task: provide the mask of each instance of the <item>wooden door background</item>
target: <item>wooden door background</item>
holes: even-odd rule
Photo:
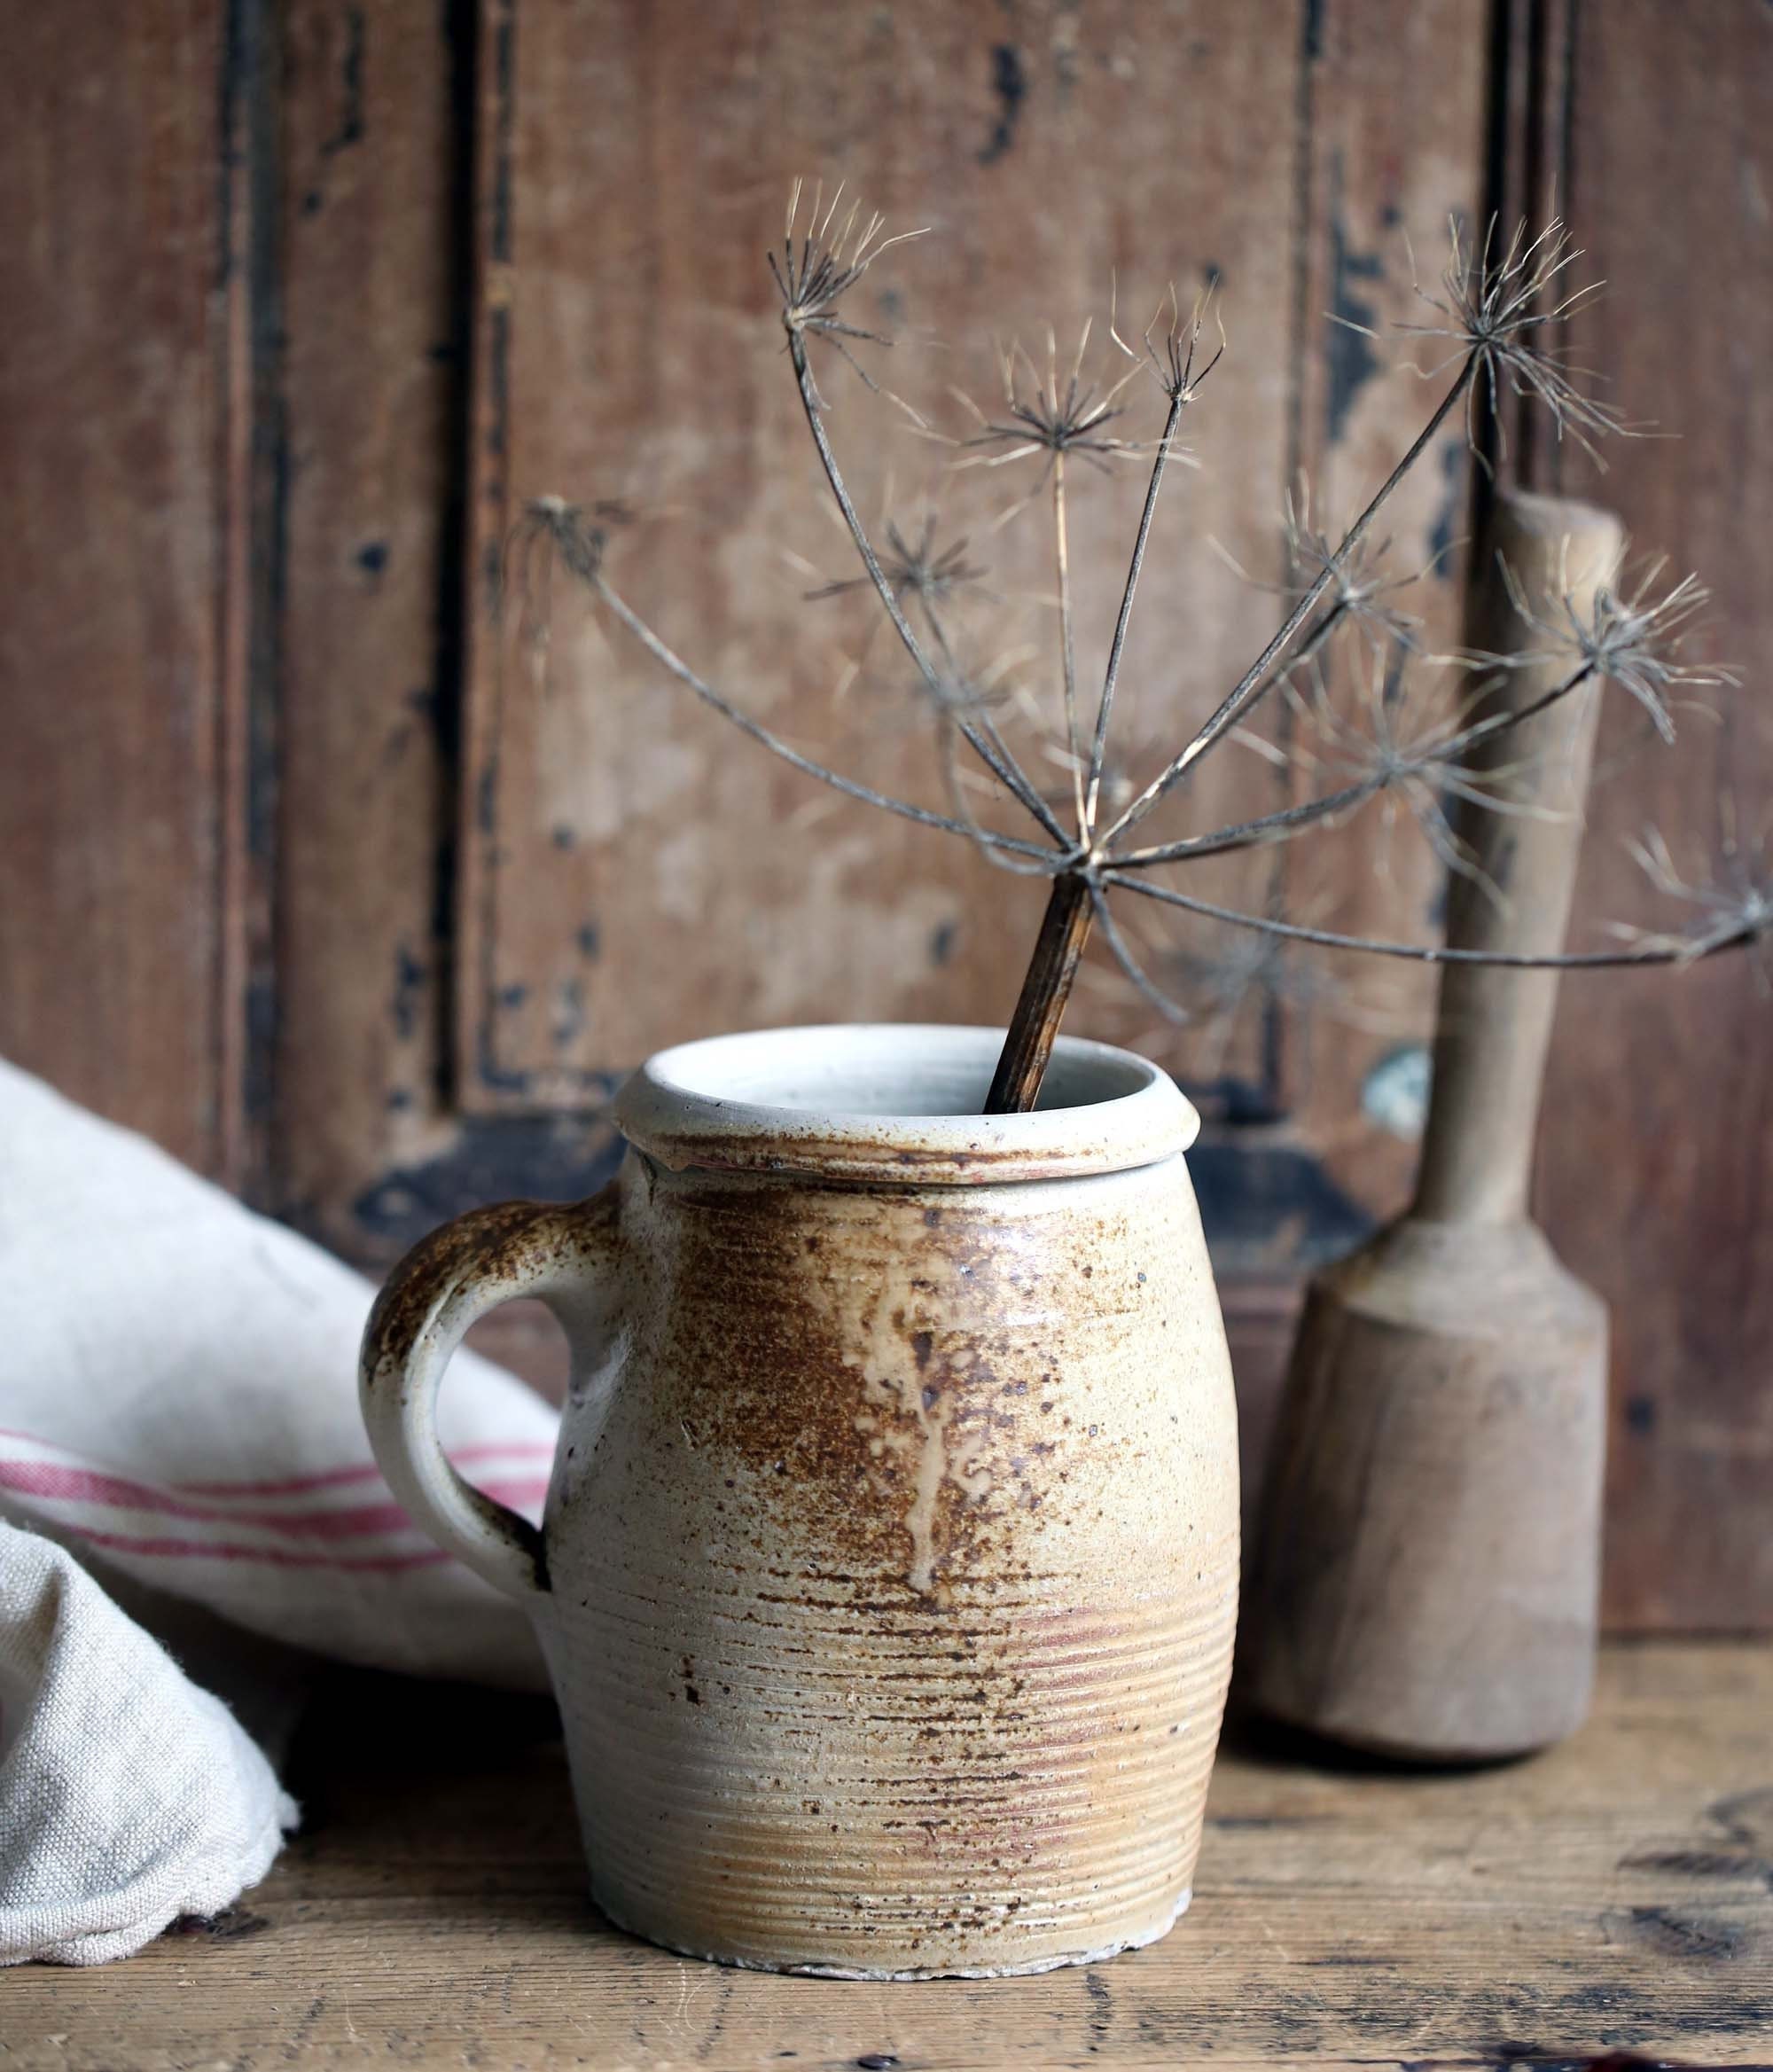
[[[1713,839],[1720,799],[1773,797],[1773,722],[1757,668],[1773,619],[1762,562],[1769,528],[1773,15],[1748,0],[1679,10],[1645,0],[1010,0],[1004,4],[720,0],[149,0],[122,12],[73,0],[0,26],[12,117],[0,134],[5,528],[12,561],[0,680],[0,1049],[373,1271],[436,1220],[495,1194],[580,1192],[609,1161],[598,1098],[645,1051],[718,1028],[817,1018],[1004,1019],[1042,895],[913,830],[823,808],[558,598],[544,665],[496,575],[522,503],[544,492],[623,501],[622,579],[772,724],[927,790],[930,747],[866,669],[846,704],[832,690],[852,627],[785,558],[847,574],[809,479],[761,262],[793,173],[845,178],[901,223],[933,224],[889,269],[906,380],[988,387],[990,339],[1102,313],[1112,271],[1129,303],[1219,280],[1232,346],[1198,410],[1200,470],[1177,488],[1139,637],[1137,738],[1161,739],[1260,644],[1269,604],[1207,550],[1276,577],[1281,495],[1303,469],[1321,507],[1347,509],[1418,426],[1423,389],[1355,330],[1411,313],[1409,240],[1430,269],[1448,217],[1562,208],[1616,288],[1576,342],[1629,410],[1681,435],[1616,446],[1605,482],[1527,424],[1513,426],[1509,472],[1614,502],[1637,534],[1715,585],[1715,642],[1747,678],[1720,726],[1689,725],[1676,755],[1624,760],[1629,715],[1611,712],[1582,903],[1590,915],[1636,914],[1622,841],[1650,818]],[[1607,1612],[1621,1627],[1773,1626],[1773,1021],[1742,958],[1566,985],[1548,1094],[1538,1200],[1555,1243],[1616,1308]],[[1226,1295],[1254,1460],[1303,1268],[1400,1201],[1412,1162],[1407,1089],[1430,993],[1420,977],[1347,995],[1289,965],[1249,972],[1207,936],[1169,943],[1226,1011],[1177,1036],[1103,972],[1080,993],[1076,1028],[1157,1049],[1212,1118],[1196,1167]],[[1344,926],[1422,928],[1437,891],[1425,863],[1346,837],[1245,866],[1226,889]],[[1397,508],[1400,555],[1426,562],[1431,623],[1457,623],[1471,470],[1449,436]],[[940,472],[881,431],[868,395],[840,372],[832,387],[873,502]],[[1078,542],[1084,627],[1099,635],[1137,484],[1105,483]],[[1210,766],[1218,803],[1265,797],[1260,765],[1229,755]],[[992,580],[1011,599],[1041,582],[1005,533]]]

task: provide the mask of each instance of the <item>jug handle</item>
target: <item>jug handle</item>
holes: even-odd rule
[[[450,1463],[437,1434],[434,1411],[438,1389],[448,1364],[472,1325],[498,1305],[522,1297],[537,1297],[557,1311],[586,1294],[586,1276],[608,1259],[614,1241],[616,1194],[613,1184],[601,1194],[575,1204],[508,1201],[469,1212],[430,1234],[402,1259],[375,1301],[365,1331],[360,1364],[360,1403],[372,1451],[395,1499],[443,1548],[496,1588],[527,1603],[550,1590],[543,1533],[525,1518],[469,1485]]]

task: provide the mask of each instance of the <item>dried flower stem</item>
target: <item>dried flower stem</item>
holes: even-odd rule
[[[1455,771],[1479,742],[1493,739],[1535,718],[1592,679],[1597,667],[1586,661],[1568,676],[1523,708],[1472,723],[1432,749],[1404,759],[1395,769],[1386,769],[1358,782],[1285,809],[1205,834],[1113,856],[1114,869],[1129,870],[1233,851],[1293,836],[1310,826],[1328,822],[1384,792],[1403,776]]]
[[[1467,391],[1476,371],[1479,356],[1473,351],[1422,431],[1348,530],[1334,552],[1264,649],[1192,739],[1103,834],[1097,850],[1105,848],[1149,812],[1200,756],[1207,753],[1271,686],[1276,664],[1349,557],[1357,549],[1380,509],[1424,452]]]
[[[1474,722],[1454,738],[1442,753],[1449,760],[1486,741],[1513,730],[1535,718],[1591,680],[1598,671],[1594,661],[1586,661],[1564,679],[1519,709],[1497,714]]]
[[[944,715],[941,724],[941,760],[944,784],[955,822],[974,842],[988,863],[1013,875],[1051,877],[1058,867],[1058,852],[1031,843],[1015,842],[982,825],[969,798],[957,745],[960,731],[951,716]]]
[[[1187,391],[1180,389],[1170,397],[1166,421],[1156,450],[1114,629],[1097,714],[1081,831],[1087,841],[1093,833],[1106,754],[1107,738],[1130,618],[1165,472],[1187,399]]]
[[[1247,821],[1112,858],[1115,870],[1127,871],[1239,850],[1287,839],[1312,825],[1324,824],[1373,798],[1387,787],[1390,778],[1384,775],[1376,775],[1333,792]]]
[[[1077,707],[1074,636],[1070,580],[1066,492],[1066,457],[1062,449],[1054,454],[1051,472],[1055,556],[1062,669],[1063,704],[1079,846],[1087,845],[1090,833],[1085,792],[1084,764]]]
[[[1079,872],[1066,872],[1055,878],[1035,947],[985,1105],[986,1114],[1024,1112],[1034,1107],[1090,931],[1096,894],[1092,880]]]
[[[814,594],[871,584],[929,700],[953,813],[936,812],[835,772],[790,747],[692,670],[603,579],[604,509],[543,498],[527,507],[524,536],[547,536],[558,557],[660,665],[714,709],[791,767],[847,796],[971,841],[998,868],[1052,880],[1043,920],[987,1103],[994,1114],[1033,1107],[1091,928],[1138,993],[1172,1020],[1182,1013],[1144,970],[1112,911],[1109,892],[1122,890],[1265,939],[1267,942],[1351,950],[1425,964],[1550,971],[1687,963],[1773,933],[1773,890],[1763,868],[1733,865],[1730,885],[1682,881],[1654,839],[1642,849],[1654,883],[1699,909],[1704,926],[1684,936],[1641,936],[1615,950],[1552,955],[1371,939],[1220,905],[1152,880],[1148,870],[1293,837],[1400,790],[1446,868],[1474,880],[1474,867],[1443,810],[1448,794],[1497,812],[1535,812],[1528,795],[1491,754],[1497,741],[1590,682],[1612,682],[1642,704],[1667,739],[1675,690],[1732,678],[1677,658],[1681,631],[1705,597],[1691,576],[1661,596],[1655,566],[1629,592],[1603,588],[1582,611],[1566,593],[1559,617],[1513,595],[1540,645],[1508,656],[1464,653],[1460,664],[1567,671],[1519,708],[1472,716],[1413,736],[1394,724],[1395,654],[1415,651],[1415,622],[1382,601],[1391,589],[1367,540],[1376,517],[1451,417],[1505,381],[1582,440],[1632,428],[1576,387],[1577,369],[1544,337],[1593,292],[1560,285],[1576,254],[1560,224],[1469,255],[1457,228],[1433,322],[1404,328],[1453,342],[1431,379],[1458,369],[1423,427],[1334,549],[1289,506],[1291,573],[1282,624],[1191,738],[1098,833],[1111,723],[1159,497],[1173,462],[1182,413],[1219,356],[1194,373],[1206,301],[1182,324],[1172,294],[1161,347],[1153,344],[1163,305],[1138,349],[1109,329],[1134,368],[1103,392],[1083,379],[1087,324],[1064,384],[1050,338],[1045,373],[1015,347],[1003,356],[1004,410],[959,443],[974,450],[956,465],[995,468],[1033,459],[1043,473],[1006,516],[1024,509],[1051,474],[1065,729],[1075,828],[1070,831],[1008,745],[989,708],[994,690],[960,668],[936,606],[943,583],[965,577],[957,550],[932,561],[930,528],[914,550],[888,524],[888,572],[859,517],[829,437],[808,348],[816,337],[876,386],[850,346],[888,341],[843,316],[843,301],[890,246],[881,220],[816,194],[807,218],[797,185],[781,246],[770,256],[796,387],[826,482],[865,573]],[[1357,739],[1317,692],[1318,717],[1353,780],[1277,811],[1145,848],[1129,848],[1127,836],[1267,693],[1313,668],[1338,630],[1359,622],[1374,642],[1368,725]],[[1168,399],[1086,748],[1079,710],[1066,463],[1074,451],[1098,464],[1146,449],[1110,433],[1124,387],[1143,367]],[[961,743],[1046,838],[1026,841],[982,826],[966,795]]]
[[[603,603],[650,654],[711,708],[786,763],[844,794],[917,823],[965,837],[1011,855],[1041,859],[1043,868],[1051,852],[1035,844],[1004,835],[922,808],[841,775],[800,754],[699,676],[631,608],[597,570],[588,579]]]
[[[1118,966],[1135,989],[1168,1022],[1186,1023],[1191,1018],[1186,1011],[1168,996],[1152,979],[1132,950],[1116,920],[1102,885],[1093,882],[1090,888],[1094,918]]]
[[[1753,939],[1759,928],[1751,918],[1697,948],[1657,943],[1636,950],[1541,955],[1461,950],[1443,944],[1412,944],[1349,935],[1252,914],[1192,897],[1134,875],[1111,869],[1099,873],[1097,882],[1104,886],[1118,886],[1196,915],[1289,940],[1327,948],[1348,950],[1431,964],[1467,964],[1524,969],[1591,969],[1691,962]]]
[[[859,555],[892,625],[933,699],[942,700],[942,682],[922,648],[877,557],[853,503],[824,426],[823,409],[813,380],[802,336],[791,329],[789,350],[802,406],[826,480]],[[955,725],[990,770],[1058,843],[1066,844],[1064,830],[988,717],[981,725],[957,715]]]

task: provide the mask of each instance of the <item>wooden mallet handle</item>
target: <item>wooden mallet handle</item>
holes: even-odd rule
[[[1441,973],[1431,1104],[1412,1214],[1428,1222],[1503,1224],[1525,1216],[1542,1079],[1556,1004],[1557,973],[1450,964]],[[1577,864],[1601,686],[1591,681],[1518,727],[1505,729],[1472,749],[1471,769],[1500,810],[1461,802],[1454,821],[1481,881],[1456,873],[1449,880],[1446,939],[1456,947],[1541,956],[1563,949]],[[1613,581],[1623,546],[1623,528],[1613,514],[1581,502],[1506,490],[1495,500],[1488,570],[1476,588],[1470,644],[1485,652],[1517,658],[1553,645],[1524,621],[1501,580],[1496,560],[1504,561],[1535,620],[1556,628],[1566,624],[1566,601],[1587,618],[1597,588]],[[1499,672],[1476,675],[1472,718],[1523,709],[1567,677],[1580,661],[1572,646]]]

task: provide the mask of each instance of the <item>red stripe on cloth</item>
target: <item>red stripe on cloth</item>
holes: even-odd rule
[[[302,1513],[267,1513],[188,1502],[161,1489],[125,1478],[55,1462],[0,1460],[0,1487],[48,1501],[72,1501],[141,1512],[212,1525],[246,1525],[293,1537],[334,1538],[397,1530],[411,1526],[406,1511],[393,1501]],[[547,1479],[535,1475],[489,1480],[483,1492],[496,1500],[517,1505],[546,1497]]]
[[[241,1497],[267,1497],[301,1494],[359,1481],[379,1479],[379,1470],[372,1461],[348,1465],[285,1480],[231,1482],[223,1481],[182,1482],[173,1486],[182,1492],[198,1496]],[[504,1457],[552,1458],[557,1445],[553,1440],[504,1443],[483,1442],[449,1450],[449,1459],[459,1467],[478,1460]]]
[[[327,1568],[356,1572],[394,1572],[446,1563],[453,1558],[440,1549],[433,1548],[409,1553],[338,1558],[324,1554],[219,1543],[149,1538],[91,1530],[79,1535],[83,1541],[114,1551],[145,1558],[255,1562],[278,1568]]]

